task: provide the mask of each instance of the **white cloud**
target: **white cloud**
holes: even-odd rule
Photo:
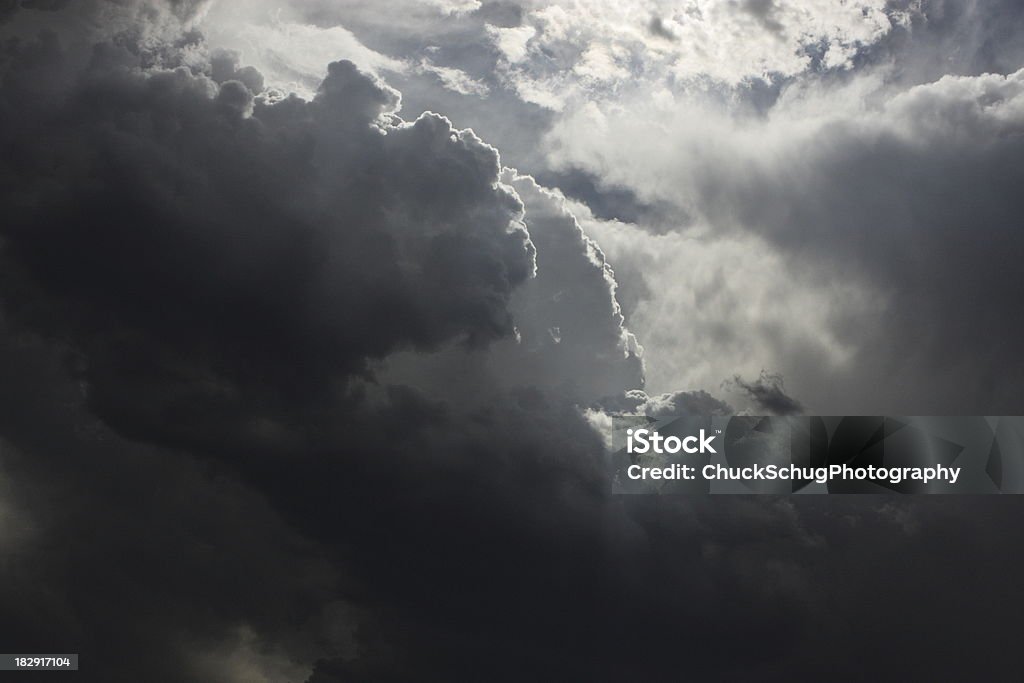
[[[432,74],[436,77],[443,87],[454,92],[465,95],[472,95],[484,97],[489,93],[489,87],[484,83],[473,78],[460,69],[435,65],[427,59],[422,59],[418,67],[419,72]]]
[[[1017,404],[1013,388],[1021,372],[1015,342],[1023,332],[1020,324],[1006,313],[1020,284],[1015,254],[1021,249],[1018,161],[1024,130],[1024,72],[951,77],[905,89],[892,85],[884,71],[864,72],[838,87],[808,80],[787,90],[764,116],[693,98],[636,99],[630,105],[593,103],[565,112],[546,140],[552,164],[593,172],[605,184],[628,188],[643,202],[666,202],[692,219],[672,236],[651,237],[634,230],[627,239],[597,222],[583,222],[608,254],[621,283],[627,263],[644,275],[649,292],[628,321],[646,346],[649,383],[704,388],[728,367],[754,376],[761,367],[784,372],[788,387],[811,408],[851,414],[872,410],[957,412],[969,404],[979,411],[1004,412]],[[691,301],[697,291],[712,294],[713,305]]]
[[[615,93],[618,87],[643,83],[673,84],[680,88],[718,84],[730,86],[775,75],[793,76],[808,70],[817,55],[825,68],[848,68],[860,48],[871,45],[889,33],[895,24],[907,22],[908,13],[888,10],[886,0],[859,0],[841,3],[825,0],[777,3],[772,0],[692,0],[685,4],[656,0],[625,2],[617,0],[561,0],[530,3],[523,26],[490,30],[496,46],[505,57],[504,72],[507,82],[527,100],[559,111],[574,100],[600,101]]]
[[[487,30],[497,47],[509,63],[519,63],[527,57],[529,41],[538,33],[535,28],[528,25],[512,27],[497,27],[488,25]]]
[[[261,15],[247,15],[245,20],[213,9],[203,25],[211,46],[238,51],[242,63],[253,66],[263,74],[268,86],[288,92],[293,92],[305,98],[311,98],[320,82],[326,64],[342,59],[348,59],[370,73],[378,74],[383,71],[402,72],[409,67],[404,61],[392,58],[368,48],[349,30],[341,26],[319,27],[314,25],[282,19],[280,15],[267,16],[262,22]]]
[[[614,268],[621,288],[645,285],[649,290],[629,316],[630,327],[644,344],[648,391],[654,394],[691,386],[722,394],[722,383],[737,374],[754,377],[766,368],[792,375],[796,365],[812,362],[824,374],[847,371],[856,351],[853,340],[839,335],[834,322],[845,317],[876,320],[884,309],[884,298],[861,282],[823,282],[811,271],[800,273],[762,239],[747,235],[715,236],[707,232],[653,234],[636,225],[595,219],[584,205],[571,206],[586,232],[602,246]],[[730,397],[731,402],[742,408],[742,402]]]

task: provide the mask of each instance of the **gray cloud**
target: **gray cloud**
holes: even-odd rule
[[[919,4],[905,0],[894,0],[890,5],[901,10],[911,9],[911,22],[906,26],[897,27],[893,32],[864,52],[861,58],[864,66],[897,63],[893,78],[907,84],[926,83],[950,74],[972,76],[988,73],[1010,74],[1024,64],[1024,41],[1021,37],[1024,26],[1024,16],[1019,3],[1009,0],[928,0]]]
[[[14,649],[26,652],[46,647],[82,654],[84,680],[129,681],[145,668],[147,681],[207,681],[197,660],[219,661],[222,638],[240,628],[280,650],[263,663],[309,660],[322,650],[310,644],[325,638],[329,649],[343,654],[355,646],[351,639],[324,626],[337,623],[343,580],[326,552],[285,523],[264,497],[221,468],[220,472],[186,453],[133,442],[111,431],[87,409],[75,380],[68,374],[66,350],[0,323],[0,379],[5,388],[0,403],[0,528],[6,556],[0,568],[1,637]]]
[[[32,98],[31,86],[7,79],[10,106],[2,124],[10,149],[5,200],[12,209],[3,254],[25,295],[7,303],[14,316],[71,338],[87,358],[85,373],[94,402],[109,417],[158,422],[168,409],[224,415],[253,400],[309,400],[330,388],[333,378],[362,372],[367,359],[405,348],[429,349],[453,340],[475,346],[512,334],[514,323],[507,309],[512,290],[533,274],[535,252],[520,221],[522,206],[516,195],[498,184],[498,155],[469,132],[456,132],[441,116],[425,115],[410,125],[390,118],[398,94],[357,72],[351,64],[335,63],[314,101],[254,102],[241,81],[214,82],[181,69],[144,75],[124,65],[133,55],[116,47],[100,46],[78,90]],[[53,46],[30,46],[10,57],[10,69],[62,67]],[[40,150],[58,125],[64,145]],[[110,321],[98,329],[88,319],[99,314]],[[88,173],[95,181],[78,183],[79,173]],[[159,390],[142,391],[141,379]]]
[[[497,340],[485,349],[468,348],[464,345],[447,346],[435,353],[408,352],[389,355],[377,369],[382,381],[413,386],[457,403],[488,393],[497,387],[530,393],[540,390],[581,405],[644,386],[642,347],[626,326],[617,298],[617,281],[599,246],[587,237],[559,194],[541,188],[534,179],[506,169],[501,179],[515,191],[525,208],[524,220],[536,250],[536,275],[514,289],[508,305],[515,324],[515,337]]]
[[[679,36],[667,26],[664,19],[658,16],[653,16],[648,24],[648,29],[653,35],[673,42],[679,40]]]
[[[858,393],[862,412],[873,396],[904,412],[963,412],[1015,414],[1022,408],[1015,388],[1024,376],[1017,349],[1024,338],[1024,330],[1010,311],[1016,308],[1019,288],[1016,256],[1024,252],[1018,217],[1023,209],[1013,188],[1019,184],[1019,117],[1014,113],[1021,98],[1021,73],[1007,77],[985,76],[970,80],[946,79],[897,96],[878,119],[863,124],[850,120],[825,128],[790,158],[786,175],[754,173],[741,180],[735,193],[728,190],[712,200],[711,211],[726,224],[734,218],[768,238],[792,258],[822,269],[821,279],[846,278],[868,282],[889,309],[866,330],[843,329],[841,334],[855,337],[862,350],[844,378]],[[889,390],[878,397],[877,387],[885,376]]]
[[[751,401],[759,414],[776,415],[793,415],[805,412],[802,404],[785,392],[783,378],[778,374],[774,374],[763,370],[757,380],[748,381],[737,375],[728,383],[731,387],[740,391]]]
[[[87,63],[57,34],[6,44],[0,71],[5,216],[0,280],[0,531],[15,550],[0,565],[4,641],[25,650],[83,652],[84,680],[791,680],[793,670],[856,678],[878,673],[848,642],[868,637],[879,651],[903,655],[890,671],[959,677],[1000,675],[1016,662],[1002,625],[1020,610],[1010,572],[988,571],[952,608],[933,597],[950,585],[977,579],[979,568],[1016,566],[1021,546],[1010,533],[1020,512],[1011,503],[611,497],[600,437],[578,405],[622,406],[625,410],[728,413],[731,407],[700,390],[650,396],[637,390],[642,370],[615,296],[612,266],[559,198],[531,179],[504,172],[495,150],[436,114],[405,121],[396,116],[398,93],[345,62],[334,62],[314,99],[257,97],[258,76],[229,55],[210,56],[200,35],[154,44],[133,42],[145,30],[99,40]],[[905,633],[936,627],[945,653],[960,649],[978,656],[928,659],[933,643]],[[878,551],[909,559],[876,581]]]
[[[739,5],[740,9],[753,17],[768,31],[781,37],[784,32],[784,25],[778,20],[777,15],[779,8],[775,4],[774,0],[742,0]]]
[[[753,327],[724,307],[707,334],[724,328],[737,338],[751,337],[763,354],[757,364],[779,368],[810,409],[832,413],[961,413],[1016,414],[1022,408],[1016,386],[1024,377],[1018,349],[1024,336],[1014,311],[1019,288],[1017,258],[1024,251],[1018,217],[1024,209],[1017,199],[1022,72],[944,78],[915,86],[888,79],[903,63],[896,60],[889,70],[876,66],[840,82],[809,80],[791,86],[767,115],[752,118],[693,103],[659,117],[609,114],[607,118],[567,117],[552,134],[553,158],[600,173],[604,184],[630,186],[644,202],[673,201],[694,218],[690,231],[704,256],[712,244],[733,245],[745,239],[764,264],[780,261],[769,284],[761,283],[782,312],[774,327]],[[655,249],[653,240],[641,236],[608,249],[613,257],[636,267],[639,250]],[[707,279],[702,285],[727,292],[749,274],[749,263],[730,259],[718,263],[732,277],[720,288]],[[649,292],[676,295],[677,273],[663,267],[667,280],[655,280],[653,270],[644,275]],[[686,324],[661,317],[655,322],[630,321],[647,338]],[[823,346],[826,363],[807,363],[810,345]],[[587,133],[592,120],[621,133],[617,136]],[[797,344],[783,336],[807,329]],[[671,301],[658,301],[659,309],[670,310]]]

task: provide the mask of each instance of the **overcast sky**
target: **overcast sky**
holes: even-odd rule
[[[1024,9],[1012,0],[369,1],[15,0],[0,3],[0,387],[0,639],[8,652],[80,652],[85,681],[680,680],[883,679],[1006,675],[1016,663],[1020,505],[1012,499],[623,498],[611,496],[604,463],[608,414],[1024,414],[1022,263],[1024,250]]]

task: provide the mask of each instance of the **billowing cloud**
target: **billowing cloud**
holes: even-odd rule
[[[594,110],[558,125],[552,135],[556,158],[600,173],[608,182],[632,188],[642,200],[673,201],[695,218],[696,227],[682,226],[682,231],[705,245],[754,238],[769,246],[759,259],[777,260],[776,278],[783,288],[802,281],[797,290],[822,303],[779,311],[778,324],[797,329],[819,310],[835,311],[815,325],[817,338],[835,338],[830,347],[847,349],[834,362],[835,374],[808,369],[800,356],[784,353],[760,362],[780,368],[820,410],[856,413],[886,407],[892,412],[948,411],[1017,412],[1014,386],[1021,369],[1015,349],[1024,334],[1009,311],[1016,295],[1017,268],[1012,255],[1021,251],[1015,183],[1022,73],[949,78],[896,91],[868,74],[826,94],[794,86],[764,119],[714,117],[690,107],[673,111],[656,105],[627,115]],[[700,267],[739,276],[740,262],[717,259]],[[722,310],[722,326],[741,335],[747,333],[730,311]],[[850,389],[840,403],[832,389],[836,376]],[[880,398],[876,389],[884,377],[893,391]],[[679,253],[680,262],[700,257],[706,246],[688,256]],[[633,327],[646,334],[649,328],[634,318]],[[842,287],[854,294],[836,297]]]
[[[398,94],[356,71],[350,63],[334,63],[314,100],[256,101],[241,81],[215,82],[182,69],[145,74],[124,65],[133,55],[121,48],[100,46],[79,87],[67,93],[37,93],[9,78],[4,132],[10,146],[5,201],[13,209],[5,230],[5,259],[30,288],[9,306],[16,316],[71,338],[87,359],[85,373],[93,399],[111,412],[126,410],[131,419],[160,421],[167,410],[231,413],[242,403],[302,396],[308,401],[338,378],[361,372],[366,361],[403,348],[431,349],[451,340],[476,346],[515,333],[508,307],[513,289],[534,274],[534,249],[521,222],[522,206],[515,193],[498,183],[498,154],[468,131],[455,131],[443,117],[428,114],[409,124],[392,117]],[[39,44],[9,57],[15,71],[27,60],[43,72],[61,61],[56,46]],[[144,377],[161,390],[144,392],[154,403],[139,399],[143,386],[120,385]],[[58,123],[62,145],[41,149]],[[97,314],[109,319],[99,330],[88,320]],[[94,181],[79,183],[82,172]]]
[[[891,657],[887,674],[996,678],[1018,664],[1003,625],[1019,612],[1013,573],[990,570],[1020,562],[1013,501],[821,501],[738,497],[724,500],[611,496],[597,416],[605,411],[724,414],[733,407],[687,381],[646,389],[634,323],[671,300],[683,302],[643,354],[706,345],[668,358],[680,379],[755,375],[761,367],[780,367],[796,396],[789,368],[762,359],[789,346],[828,369],[849,362],[856,324],[838,325],[871,284],[902,302],[885,279],[864,283],[862,257],[849,267],[851,286],[820,287],[822,268],[789,269],[795,237],[779,219],[795,180],[846,169],[829,150],[876,152],[856,124],[796,127],[815,145],[787,177],[755,153],[750,173],[708,175],[723,187],[722,201],[690,201],[671,136],[628,140],[655,170],[644,174],[598,145],[590,158],[552,147],[551,162],[579,164],[601,182],[625,186],[638,205],[688,208],[686,223],[708,239],[663,224],[657,231],[593,215],[503,164],[495,149],[442,115],[405,111],[395,90],[349,61],[324,63],[310,98],[287,97],[230,45],[210,44],[197,29],[216,6],[95,3],[117,21],[82,25],[83,6],[57,13],[20,10],[4,26],[20,39],[5,43],[0,71],[0,138],[4,142],[0,357],[0,528],[6,551],[0,570],[3,638],[15,651],[80,651],[85,680],[286,680],[676,680],[680,674],[719,680],[791,680],[794,671],[864,680],[879,666],[847,643],[860,637]],[[472,24],[490,16],[500,29],[529,21],[530,8],[438,2],[384,17],[367,2],[314,7],[301,25],[337,26],[330,11],[351,10],[358,44],[391,60],[397,45],[436,41],[440,15],[458,23],[456,50],[429,52],[431,65],[457,69],[491,88],[486,99],[441,90],[487,108],[510,101],[472,66],[494,43],[472,44]],[[899,159],[925,154],[959,113],[972,129],[1011,138],[1017,86],[1000,76],[971,97],[946,93],[981,83],[952,81],[871,114]],[[770,2],[732,7],[770,34],[788,26]],[[935,109],[935,133],[900,138],[893,121],[911,121]],[[596,83],[617,55],[596,50],[580,76]],[[372,16],[413,43],[390,43],[366,28]],[[613,112],[599,111],[612,126],[577,132],[642,131],[649,118],[626,130]],[[878,553],[902,559],[876,582]],[[977,657],[929,659],[935,644]],[[751,197],[765,205],[764,222],[750,225]],[[952,543],[973,549],[936,562]],[[956,151],[981,150],[978,132]],[[635,25],[649,41],[650,10]],[[729,259],[750,279],[727,277]],[[736,334],[726,314],[751,325]],[[943,602],[951,584],[970,587]],[[397,58],[421,63],[415,48]],[[826,253],[812,238],[807,254]]]
[[[754,80],[794,76],[817,68],[838,70],[849,68],[862,49],[873,44],[910,20],[912,12],[896,9],[881,0],[842,3],[809,1],[778,3],[767,0],[695,0],[688,3],[650,2],[530,2],[521,26],[492,28],[491,35],[504,56],[502,67],[509,82],[524,99],[558,111],[582,101],[615,100],[624,91],[656,85],[669,89],[678,84],[702,87],[739,86]]]
[[[515,337],[495,341],[484,350],[451,345],[434,354],[407,352],[386,357],[378,369],[382,379],[418,387],[458,402],[494,387],[530,392],[541,390],[581,405],[644,386],[643,349],[635,336],[627,328],[618,302],[616,278],[601,249],[587,236],[559,194],[540,187],[533,178],[506,169],[501,178],[515,191],[525,207],[524,220],[536,249],[536,275],[514,289],[508,308],[515,323]]]
[[[809,268],[790,265],[760,238],[736,233],[720,237],[698,224],[649,230],[630,223],[597,219],[585,206],[575,202],[573,209],[587,233],[600,243],[615,267],[617,294],[627,309],[630,329],[636,331],[643,344],[648,392],[659,393],[676,391],[678,387],[701,387],[723,396],[738,409],[758,412],[744,391],[731,396],[732,386],[721,384],[736,374],[755,378],[765,366],[778,367],[780,360],[793,359],[793,364],[810,365],[819,373],[841,373],[850,365],[856,346],[841,331],[846,321],[862,319],[883,310],[884,299],[875,299],[852,282],[821,282]],[[793,366],[783,365],[783,375],[788,378]]]
[[[397,75],[415,106],[440,109],[499,144],[506,160],[590,206],[596,218],[620,220],[614,228],[584,226],[613,261],[622,308],[648,348],[648,386],[656,392],[698,386],[713,390],[735,373],[755,377],[762,367],[778,368],[810,408],[830,412],[948,412],[976,405],[1012,360],[1009,351],[986,368],[954,361],[931,340],[926,344],[893,345],[893,339],[956,338],[953,329],[928,336],[924,319],[976,329],[992,328],[995,312],[982,319],[976,303],[1012,286],[1012,267],[996,266],[998,254],[970,254],[992,241],[980,240],[954,261],[950,230],[926,228],[963,210],[955,207],[903,209],[893,189],[931,169],[948,187],[908,188],[922,204],[926,195],[954,202],[965,184],[990,174],[998,188],[1002,172],[995,158],[958,179],[935,171],[938,149],[953,160],[957,144],[977,147],[964,157],[969,160],[999,133],[989,127],[961,133],[928,128],[930,117],[899,109],[916,86],[938,90],[945,73],[981,79],[986,71],[1008,77],[1021,67],[1020,12],[1012,3],[942,2],[849,3],[741,2],[661,6],[656,3],[585,3],[487,4],[446,24],[432,8],[407,8],[404,21],[385,21],[363,2],[310,10],[307,20],[347,26],[377,49],[398,54],[440,44],[439,62],[487,85],[490,101],[482,104]],[[989,282],[932,297],[965,260]],[[859,252],[843,240],[877,229],[886,247]],[[912,138],[935,151],[898,161],[887,157]],[[958,313],[923,312],[921,304],[942,299]],[[868,406],[883,380],[895,386],[881,405]],[[686,238],[652,240],[643,232],[681,232]],[[960,100],[964,107],[978,106],[989,94],[979,92]],[[1012,397],[1004,394],[984,406],[1012,409]],[[693,290],[708,293],[708,301],[683,305]],[[904,263],[932,269],[912,275]],[[993,222],[981,215],[964,218],[973,223]],[[893,235],[908,237],[893,250]],[[744,275],[715,279],[717,271]],[[716,49],[729,57],[710,59]],[[992,312],[1007,304],[992,301]]]
[[[499,546],[506,553],[544,529],[507,486],[543,487],[541,505],[590,527],[606,496],[600,492],[600,440],[566,396],[592,397],[642,382],[638,347],[621,323],[610,268],[562,205],[526,178],[501,174],[496,151],[436,114],[405,122],[394,115],[399,95],[347,62],[332,63],[314,99],[258,97],[263,74],[239,64],[236,54],[212,51],[209,63],[175,64],[170,50],[151,64],[152,45],[100,41],[84,66],[69,58],[57,34],[11,44],[4,58],[3,116],[5,201],[11,212],[4,229],[5,348],[5,466],[15,465],[21,488],[34,496],[2,501],[11,544],[40,530],[58,552],[32,548],[10,570],[4,583],[36,596],[29,565],[57,599],[16,641],[35,651],[44,635],[102,658],[118,637],[77,627],[94,598],[111,624],[132,622],[135,650],[175,680],[275,678],[308,668],[316,656],[352,657],[353,612],[343,608],[340,627],[331,615],[349,589],[336,585],[339,574],[355,575],[378,614],[422,618],[428,604],[397,607],[391,553],[370,550],[388,536],[405,552],[414,537],[434,540],[415,554],[425,582],[438,585],[440,565],[462,542],[444,526],[409,527],[409,514],[427,522],[475,508],[482,524],[464,532],[509,535]],[[119,604],[98,574],[121,543],[134,544],[159,559],[161,545],[185,558],[157,569],[150,558],[125,566],[140,605],[154,601],[166,610],[196,573],[188,549],[223,548],[233,561],[260,563],[252,580],[266,586],[278,570],[291,577],[276,595],[296,609],[302,628],[286,638],[276,606],[259,613],[241,607],[261,604],[244,583],[209,600],[217,576],[196,579],[197,599],[154,624]],[[447,403],[437,380],[412,388],[375,382],[376,361],[401,352],[426,359],[444,351],[486,356],[500,376],[513,377],[502,358],[524,371],[516,387],[475,377],[477,403]],[[201,537],[186,544],[172,531],[193,508],[209,516]],[[167,492],[141,509],[133,498],[103,498],[110,486],[146,494],[158,480]],[[260,536],[228,544],[224,537],[243,511]],[[228,470],[213,477],[194,471],[196,460],[161,448],[185,448]],[[330,522],[380,508],[366,496],[392,501],[355,529]],[[179,577],[156,597],[144,600],[146,580]],[[74,503],[42,484],[49,475],[70,484]],[[336,547],[366,547],[341,567],[332,560]],[[108,680],[123,680],[136,661],[105,667]],[[24,623],[30,603],[12,599],[8,617]],[[120,518],[149,527],[151,539],[141,546],[136,528],[112,522]],[[195,497],[220,485],[224,501],[202,505]],[[538,260],[526,227],[535,228],[547,254]],[[81,566],[74,582],[62,579],[69,562]],[[429,497],[401,493],[417,480]],[[104,471],[112,477],[107,487],[88,488]],[[432,507],[433,495],[451,501],[447,512]],[[530,219],[514,185],[529,195]],[[390,648],[395,635],[389,627],[379,637]],[[465,586],[484,595],[489,582]],[[50,402],[71,411],[47,414]],[[232,563],[226,575],[247,572]],[[279,563],[259,559],[277,551]],[[83,535],[77,524],[99,527]]]

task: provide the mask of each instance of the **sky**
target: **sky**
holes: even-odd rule
[[[1020,260],[1024,254],[1024,9],[1011,0],[575,0],[306,0],[11,0],[0,3],[0,387],[0,640],[10,652],[80,652],[83,680],[278,682],[512,680],[750,680],[1005,677],[1017,666],[1013,626],[1024,600],[1015,572],[1023,553],[1014,498],[621,497],[609,493],[606,430],[612,413],[659,415],[1011,415],[1024,413]]]

